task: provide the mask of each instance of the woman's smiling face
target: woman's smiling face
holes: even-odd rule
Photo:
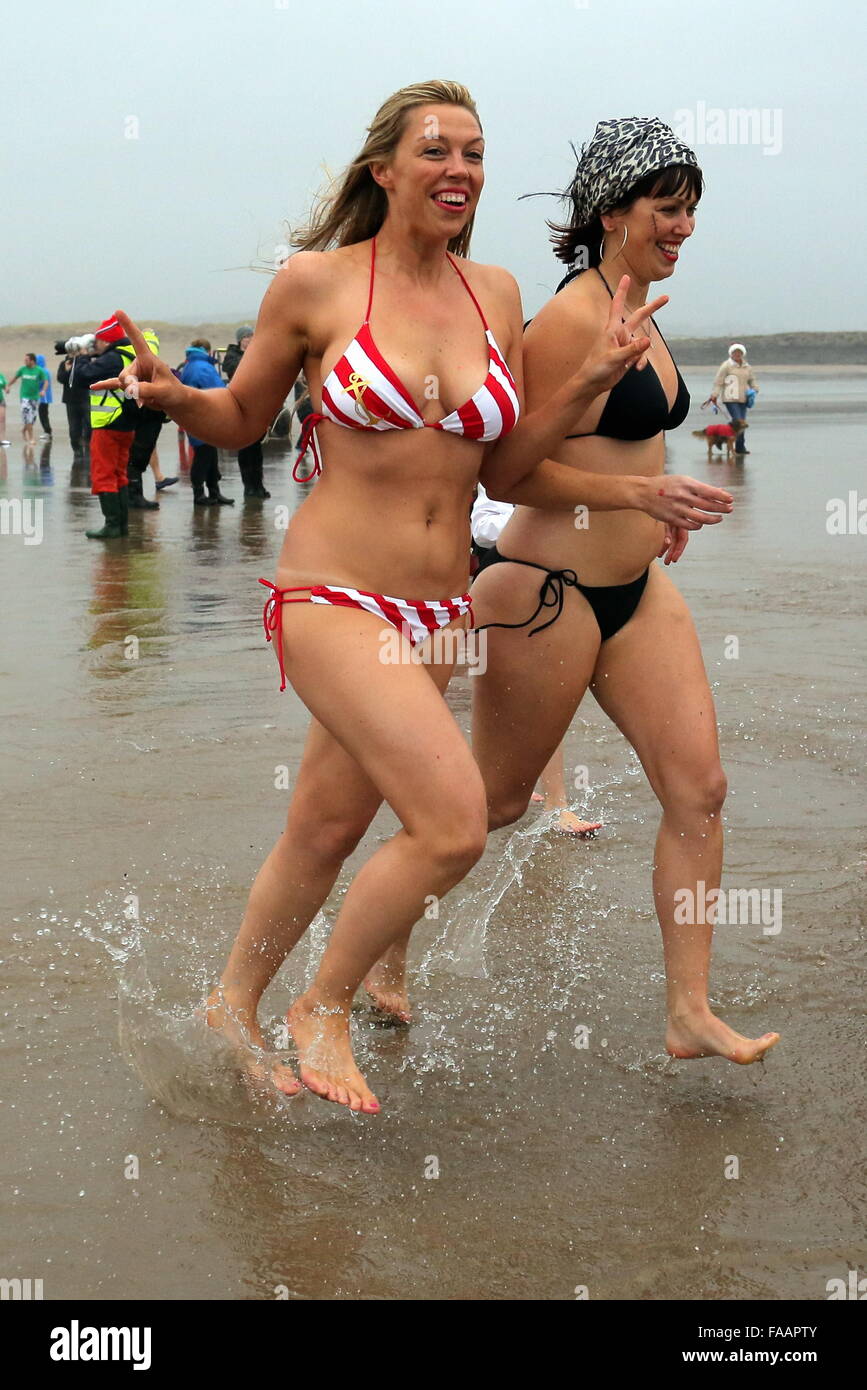
[[[449,239],[459,234],[475,211],[484,183],[484,140],[477,120],[469,110],[460,106],[439,104],[413,108],[407,115],[403,133],[390,161],[371,165],[372,176],[386,191],[391,209],[407,217],[413,224]]]
[[[668,278],[674,273],[683,243],[693,234],[698,203],[686,189],[672,195],[639,197],[621,214],[604,215],[602,221],[607,230],[615,230],[622,237],[622,228],[628,233],[623,255],[632,271],[644,284]]]

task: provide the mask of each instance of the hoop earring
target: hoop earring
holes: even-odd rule
[[[621,246],[616,254],[619,255],[623,250],[626,244],[628,235],[628,229],[624,224],[624,232],[623,239]],[[600,264],[604,259],[604,249],[605,245],[604,236],[600,244]]]

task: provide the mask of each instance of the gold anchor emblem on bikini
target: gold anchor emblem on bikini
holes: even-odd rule
[[[358,372],[353,372],[349,374],[347,392],[355,397],[355,409],[357,414],[364,419],[368,426],[374,425],[381,417],[371,412],[364,400],[364,394],[371,386],[371,382],[365,378]]]

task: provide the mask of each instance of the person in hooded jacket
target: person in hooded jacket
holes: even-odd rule
[[[262,448],[263,437],[238,451],[238,463],[244,487],[244,498],[268,499],[271,494],[265,489],[263,479],[263,455]],[[228,346],[224,355],[222,365],[227,381],[231,381],[232,377],[253,337],[253,328],[245,325],[238,328],[236,332],[236,342]]]
[[[222,363],[222,368],[227,381],[231,380],[253,335],[254,330],[251,326],[243,325],[236,330],[235,342],[229,344],[224,353]]]
[[[49,412],[49,408],[53,401],[51,374],[47,367],[45,355],[40,353],[36,355],[37,365],[44,369],[47,379],[39,399],[38,410],[39,419],[43,432],[42,439],[52,440],[52,433]]]
[[[223,495],[219,487],[220,474],[217,447],[188,435],[189,443],[193,450],[193,460],[190,471],[190,478],[194,494],[194,505],[234,505],[234,500]],[[180,379],[184,385],[198,389],[224,388],[225,384],[211,355],[211,346],[208,340],[202,338],[195,340],[185,351],[185,362],[180,372]]]

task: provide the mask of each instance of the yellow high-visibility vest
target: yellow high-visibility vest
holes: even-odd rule
[[[101,391],[97,390],[91,391],[90,410],[90,420],[92,429],[105,428],[109,427],[113,421],[119,418],[125,403],[124,394],[116,389]],[[126,366],[134,360],[135,351],[130,343],[116,345],[116,351],[120,353]]]

